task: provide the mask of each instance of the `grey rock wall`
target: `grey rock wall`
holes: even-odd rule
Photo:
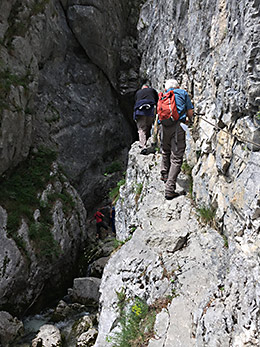
[[[72,274],[78,259],[79,253],[87,239],[86,220],[86,212],[83,203],[78,194],[75,190],[64,177],[56,178],[53,182],[48,184],[44,190],[40,193],[39,200],[41,206],[51,205],[50,215],[44,216],[39,207],[34,209],[33,220],[24,217],[21,222],[14,239],[11,236],[7,225],[9,216],[7,212],[4,208],[0,207],[0,236],[1,240],[0,267],[0,306],[15,315],[25,314],[32,308],[44,306],[58,294],[65,293],[66,286],[72,279]],[[46,218],[49,224],[51,219],[52,226],[42,231],[39,229],[33,233],[31,227],[34,222],[35,228],[40,228],[42,222],[47,223]],[[55,163],[50,174],[55,175],[59,172]],[[69,197],[67,202],[60,197],[65,194]],[[35,240],[35,232],[38,234]],[[51,237],[46,236],[49,232]]]
[[[125,185],[120,188],[120,197],[116,206],[116,222],[117,238],[127,241],[109,260],[104,270],[100,290],[101,294],[100,305],[99,333],[95,347],[113,346],[115,334],[121,331],[119,315],[122,298],[116,293],[125,292],[124,300],[130,304],[138,296],[150,305],[160,299],[172,296],[172,300],[157,316],[154,328],[155,337],[150,340],[148,347],[217,346],[258,346],[260,334],[258,319],[259,309],[259,287],[257,279],[259,275],[259,234],[253,233],[234,238],[227,243],[224,237],[216,230],[201,222],[196,207],[189,197],[181,196],[171,201],[164,200],[164,184],[160,179],[159,165],[161,160],[161,154],[143,156],[139,154],[138,143],[134,143],[129,153],[129,159]],[[181,173],[177,183],[177,190],[182,189],[187,183],[187,177]],[[141,193],[137,195],[136,186],[142,185]]]
[[[251,227],[258,231],[259,225],[259,200],[259,179],[260,175],[259,164],[260,135],[259,124],[259,64],[259,1],[243,1],[221,0],[214,2],[190,0],[184,1],[167,1],[149,0],[143,5],[138,23],[139,37],[139,45],[142,55],[140,74],[149,78],[158,90],[163,90],[165,79],[174,77],[178,79],[182,88],[187,89],[193,101],[196,112],[205,115],[195,117],[193,136],[187,150],[187,159],[194,168],[193,173],[194,184],[193,188],[194,196],[198,204],[216,208],[218,220],[226,235],[241,233]],[[247,140],[254,142],[259,146],[247,142]]]
[[[134,127],[131,116],[133,91],[137,88],[140,58],[137,53],[136,38],[136,23],[138,19],[139,1],[131,1],[130,6],[124,2],[108,1],[104,7],[101,2],[86,1],[30,0],[24,2],[3,0],[1,4],[0,33],[0,81],[1,99],[0,138],[1,154],[0,175],[27,157],[30,147],[41,143],[55,148],[59,154],[59,161],[76,187],[88,208],[102,201],[113,181],[108,182],[104,175],[107,166],[116,160],[121,160],[124,169],[126,155],[134,135]]]

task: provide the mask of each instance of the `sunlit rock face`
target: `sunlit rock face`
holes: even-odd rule
[[[142,8],[138,24],[139,38],[139,46],[143,53],[140,72],[148,77],[158,90],[163,90],[165,79],[176,77],[183,88],[187,89],[193,101],[196,112],[204,115],[195,117],[194,121],[193,138],[188,145],[187,156],[189,162],[193,167],[193,193],[196,200],[200,205],[211,206],[217,209],[217,217],[226,234],[238,234],[251,227],[256,231],[259,227],[259,192],[259,161],[260,125],[258,112],[260,103],[259,64],[259,2],[235,1],[221,0],[213,3],[206,1],[162,1],[146,1]]]
[[[183,88],[189,92],[198,115],[194,119],[193,129],[187,142],[186,159],[192,167],[194,210],[185,197],[180,197],[169,203],[163,199],[164,187],[159,178],[160,155],[141,157],[135,144],[130,151],[125,185],[121,190],[121,198],[117,204],[117,237],[127,242],[111,258],[105,268],[101,286],[99,334],[95,347],[113,346],[112,340],[122,327],[118,322],[121,302],[117,293],[125,292],[129,308],[135,297],[140,297],[149,304],[161,296],[167,296],[173,285],[178,294],[166,308],[156,317],[155,338],[150,340],[149,347],[171,346],[221,346],[235,345],[239,346],[259,344],[259,326],[257,317],[259,310],[259,288],[257,279],[259,275],[259,225],[260,221],[259,184],[260,171],[259,122],[260,87],[259,82],[259,1],[179,1],[147,0],[142,6],[138,23],[138,47],[141,53],[140,77],[147,78],[158,91],[163,91],[165,79],[176,77]],[[200,208],[209,211],[215,210],[214,224],[217,230],[205,228],[197,223]],[[172,282],[166,279],[166,272],[176,276]],[[180,249],[178,241],[185,241],[188,236],[188,241]],[[137,191],[141,183],[142,193],[138,196]],[[178,184],[182,187],[183,179],[180,175]]]
[[[130,151],[125,185],[120,188],[120,198],[116,205],[116,227],[118,239],[125,242],[119,250],[111,256],[104,270],[100,290],[101,294],[100,305],[99,332],[95,347],[106,347],[113,346],[116,340],[123,336],[120,306],[125,305],[125,312],[130,315],[132,307],[137,297],[150,305],[158,308],[154,329],[155,336],[149,340],[148,347],[211,346],[248,345],[256,347],[259,343],[259,327],[258,323],[259,293],[258,277],[260,269],[259,264],[259,236],[255,233],[233,238],[232,234],[227,238],[219,231],[205,224],[194,201],[188,196],[180,196],[170,201],[164,199],[164,184],[160,179],[159,164],[161,160],[161,154],[151,154],[143,157],[139,152],[138,143],[134,143]],[[181,173],[177,182],[177,191],[187,187],[188,177]],[[171,299],[160,312],[163,300]]]

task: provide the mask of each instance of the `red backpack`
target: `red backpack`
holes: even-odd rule
[[[169,119],[177,121],[179,118],[179,114],[178,114],[176,105],[175,100],[175,96],[173,90],[170,90],[170,91],[164,94],[163,93],[159,93],[159,98],[157,106],[157,110],[158,116],[160,121],[168,120]]]

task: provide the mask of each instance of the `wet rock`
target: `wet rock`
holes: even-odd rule
[[[4,347],[8,347],[17,338],[22,335],[23,331],[23,323],[16,318],[12,317],[9,313],[4,311],[0,311],[0,344]]]
[[[80,305],[79,303],[68,304],[62,300],[60,300],[52,315],[51,320],[54,322],[64,321],[64,320],[68,319],[72,316],[74,316],[81,313],[86,311],[86,307],[84,305]]]

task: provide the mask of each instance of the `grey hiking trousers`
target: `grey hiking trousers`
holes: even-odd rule
[[[161,144],[162,154],[161,171],[161,175],[168,178],[166,182],[165,189],[165,195],[173,193],[176,189],[176,185],[177,177],[181,170],[181,167],[186,146],[185,131],[181,127],[179,122],[174,122],[172,126],[162,126],[161,133]]]
[[[143,148],[147,147],[146,146],[146,143],[149,137],[150,137],[152,125],[154,121],[154,117],[151,116],[139,115],[137,117],[137,128],[138,130],[140,147]]]

